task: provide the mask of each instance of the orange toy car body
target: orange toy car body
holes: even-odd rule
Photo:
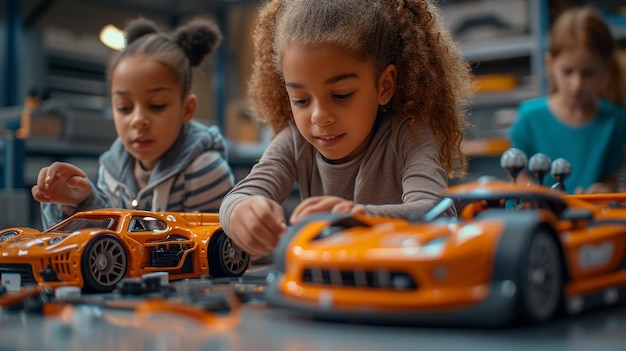
[[[269,303],[324,318],[419,324],[443,323],[496,326],[505,325],[521,318],[528,321],[545,321],[554,317],[563,305],[571,314],[599,304],[612,304],[626,297],[626,209],[622,205],[626,199],[626,194],[590,195],[569,195],[537,185],[519,185],[498,181],[484,181],[451,187],[442,202],[425,215],[413,220],[405,220],[368,216],[315,215],[294,226],[283,236],[276,252],[275,269],[268,277],[267,296]],[[457,205],[459,217],[445,217],[440,215],[451,205]]]
[[[0,231],[0,272],[4,277],[10,274],[19,274],[22,285],[45,283],[49,285],[71,285],[98,291],[112,291],[123,277],[139,277],[150,272],[168,272],[170,280],[201,277],[205,275],[220,276],[238,276],[243,274],[249,265],[249,255],[234,245],[221,229],[217,214],[197,213],[154,212],[134,210],[121,210],[106,209],[80,212],[42,232],[31,228],[11,228]]]

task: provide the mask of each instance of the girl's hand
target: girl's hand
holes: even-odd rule
[[[240,202],[233,208],[229,222],[229,236],[239,247],[253,256],[257,256],[271,252],[276,245],[280,236],[286,229],[284,210],[279,203],[261,196],[254,196]]]
[[[608,193],[613,192],[612,187],[606,184],[598,182],[591,185],[585,190],[584,188],[580,187],[576,189],[575,193],[578,194],[589,194]]]
[[[42,168],[39,173],[36,185],[32,187],[31,192],[34,199],[40,202],[47,203],[56,203],[76,207],[86,200],[91,193],[92,187],[87,175],[79,168],[71,164],[62,162],[53,162],[50,166]]]
[[[324,212],[361,214],[365,214],[365,209],[362,205],[358,205],[351,201],[335,196],[318,196],[308,198],[301,202],[294,210],[290,219],[290,223],[294,224],[311,214]]]

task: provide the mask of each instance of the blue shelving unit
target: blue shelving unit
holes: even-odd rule
[[[19,58],[20,48],[20,38],[22,31],[22,13],[21,15],[22,4],[22,0],[8,0],[2,1],[4,14],[0,21],[2,24],[4,47],[0,50],[2,57],[2,72],[0,80],[2,85],[0,101],[0,106],[13,106],[19,104],[20,99],[18,95],[19,90],[19,77],[18,77],[20,57]]]

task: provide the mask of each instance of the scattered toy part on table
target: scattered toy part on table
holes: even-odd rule
[[[166,274],[154,274],[150,273],[138,278],[124,278],[112,293],[100,294],[81,294],[81,289],[73,286],[51,287],[42,284],[25,288],[19,293],[7,293],[0,295],[0,306],[8,311],[15,311],[31,313],[40,313],[46,316],[55,317],[73,313],[76,306],[95,308],[104,312],[112,311],[124,311],[131,312],[135,319],[142,320],[148,319],[158,314],[172,314],[193,320],[206,329],[228,331],[240,324],[242,303],[253,301],[258,303],[263,296],[265,276],[221,278],[204,277],[197,279],[187,279],[170,282]],[[126,317],[122,319],[132,324],[131,317]]]

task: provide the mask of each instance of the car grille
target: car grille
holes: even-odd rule
[[[378,289],[399,290],[405,291],[417,289],[417,284],[410,275],[404,272],[396,272],[381,270],[371,271],[357,270],[321,269],[317,268],[308,268],[303,270],[302,277],[303,283],[330,286],[354,287]]]
[[[33,272],[32,267],[28,264],[0,264],[0,274],[5,273],[20,273],[21,286],[29,285],[33,285],[37,284]]]

